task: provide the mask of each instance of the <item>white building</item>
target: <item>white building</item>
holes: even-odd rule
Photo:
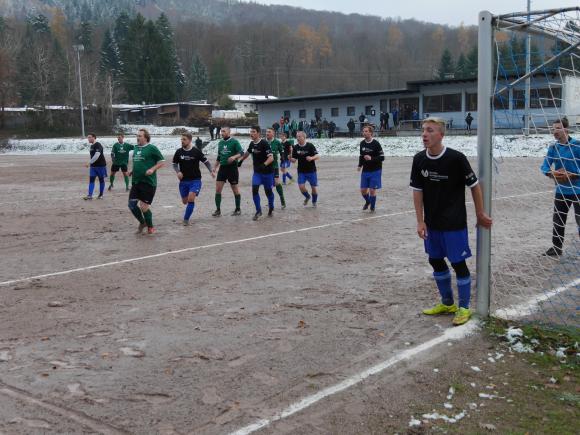
[[[233,101],[235,105],[235,109],[241,111],[245,113],[257,112],[257,103],[264,101],[276,100],[278,97],[267,95],[227,95]]]

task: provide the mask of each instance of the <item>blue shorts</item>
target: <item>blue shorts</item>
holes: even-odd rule
[[[472,256],[471,251],[469,246],[468,233],[467,227],[465,229],[453,231],[440,231],[427,229],[428,238],[424,242],[426,252],[430,258],[437,259],[447,258],[452,263],[458,263]]]
[[[298,172],[298,184],[300,185],[304,185],[307,180],[309,184],[313,187],[317,187],[318,183],[317,178],[317,172],[313,172],[307,173]]]
[[[106,166],[101,166],[103,167],[90,167],[90,177],[106,178],[107,176],[107,170]]]
[[[282,162],[281,160],[280,167],[283,168],[290,168],[291,166],[291,161],[289,160],[283,160]]]
[[[200,179],[196,180],[181,181],[179,185],[180,197],[185,198],[192,192],[199,196],[202,185],[202,181]]]
[[[366,189],[368,188],[373,189],[380,189],[382,186],[382,170],[375,170],[377,171],[362,172],[361,174],[360,189]]]
[[[274,185],[274,175],[273,173],[267,174],[258,173],[254,173],[252,177],[252,186],[257,186],[262,185],[266,188],[270,188],[271,189]]]

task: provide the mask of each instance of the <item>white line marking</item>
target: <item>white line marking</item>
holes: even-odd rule
[[[474,333],[481,325],[476,321],[472,321],[462,326],[450,328],[446,329],[443,334],[415,347],[403,351],[387,360],[382,362],[354,375],[339,383],[326,388],[316,393],[306,397],[290,405],[281,411],[269,417],[265,418],[231,433],[231,435],[247,435],[263,428],[275,422],[286,418],[311,406],[325,398],[343,391],[363,381],[373,375],[379,374],[386,369],[402,361],[407,360],[423,352],[449,340],[461,340]]]
[[[571,289],[580,285],[580,278],[578,278],[564,285],[547,292],[542,295],[534,297],[524,304],[516,305],[494,311],[494,316],[506,319],[515,319],[524,317],[538,310],[540,303],[549,299],[556,295]]]
[[[0,282],[0,287],[29,281],[37,279],[41,279],[108,267],[172,255],[230,245],[238,244],[246,242],[281,236],[301,232],[327,228],[335,226],[353,223],[414,213],[414,210],[404,211],[343,221],[339,221],[327,224],[262,235],[254,237],[223,242],[168,251],[156,254],[120,260],[61,271],[21,278]],[[548,192],[534,192],[525,194],[494,198],[494,200],[499,200],[542,194]],[[466,203],[471,205],[471,202]]]

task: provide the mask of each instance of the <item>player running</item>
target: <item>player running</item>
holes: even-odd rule
[[[133,155],[133,167],[129,174],[132,178],[132,186],[129,195],[128,206],[130,210],[139,222],[138,234],[142,233],[143,229],[147,228],[147,233],[152,234],[156,233],[153,224],[153,216],[150,208],[155,195],[157,184],[157,180],[156,171],[164,166],[165,160],[163,156],[157,147],[150,143],[150,133],[145,129],[139,129],[137,135],[137,145],[134,150]]]
[[[271,148],[274,160],[272,164],[274,173],[274,180],[275,188],[280,198],[281,206],[282,210],[286,208],[286,205],[284,195],[283,188],[280,182],[280,172],[278,160],[279,155],[281,159],[284,152],[283,146],[279,140],[275,138],[275,132],[273,128],[268,128],[266,131],[266,138]]]
[[[363,210],[367,210],[370,205],[370,211],[374,213],[376,205],[376,191],[382,187],[382,163],[384,160],[384,153],[380,143],[372,137],[374,131],[372,126],[365,126],[363,129],[364,140],[360,142],[360,154],[358,168],[358,172],[362,169],[360,185],[361,193],[365,201]]]
[[[96,178],[98,177],[99,181],[99,195],[97,199],[102,199],[105,188],[105,178],[107,177],[106,160],[104,156],[104,151],[102,145],[96,141],[97,137],[94,133],[91,133],[86,137],[90,145],[90,161],[85,166],[90,169],[89,178],[88,195],[82,198],[85,200],[92,200],[94,191]]]
[[[413,190],[413,197],[417,222],[417,234],[424,242],[425,250],[429,257],[429,262],[434,270],[433,274],[442,300],[434,308],[423,310],[424,314],[431,315],[455,313],[453,325],[465,324],[470,318],[472,313],[469,307],[471,288],[471,280],[470,273],[465,261],[471,254],[468,241],[467,216],[465,204],[465,187],[470,187],[476,212],[477,224],[485,228],[490,228],[493,220],[484,212],[482,191],[477,178],[464,154],[453,149],[445,147],[442,142],[445,134],[445,120],[441,118],[428,118],[423,121],[422,138],[425,149],[414,156],[412,168],[410,186]],[[459,300],[459,308],[454,302],[451,280],[451,274],[445,259],[449,260],[456,274]]]
[[[114,186],[114,182],[117,172],[121,170],[125,180],[126,191],[129,191],[129,181],[128,168],[129,152],[134,150],[134,145],[128,144],[124,142],[124,135],[120,133],[117,137],[117,142],[113,145],[111,153],[112,164],[111,167],[111,174],[109,178],[110,184],[108,190],[111,191]]]
[[[297,139],[298,143],[293,146],[291,162],[298,162],[298,184],[301,192],[305,198],[304,203],[305,207],[312,198],[312,206],[317,207],[318,193],[317,188],[318,184],[316,166],[316,161],[320,159],[320,156],[312,143],[306,141],[306,134],[302,131],[297,132]],[[307,180],[311,187],[312,194],[308,193],[305,184]]]
[[[250,136],[252,140],[240,161],[240,165],[250,154],[252,155],[254,172],[252,178],[252,193],[256,211],[253,220],[258,220],[262,215],[259,191],[260,185],[263,185],[268,201],[269,208],[268,217],[273,216],[274,206],[274,194],[272,190],[274,183],[274,173],[272,164],[274,160],[272,151],[267,141],[261,138],[261,130],[259,126],[252,126],[250,130]]]
[[[241,214],[241,196],[238,185],[239,179],[238,161],[243,155],[243,150],[241,145],[238,140],[230,136],[230,126],[223,126],[221,129],[222,140],[218,143],[218,153],[216,163],[213,170],[213,175],[217,172],[215,200],[216,208],[212,216],[217,217],[221,216],[221,207],[222,193],[226,180],[230,184],[235,200],[235,209],[231,216],[237,216]]]
[[[553,246],[546,251],[543,255],[554,257],[558,257],[562,255],[566,224],[569,210],[573,207],[579,235],[580,237],[580,141],[570,137],[568,132],[569,122],[567,118],[563,118],[553,123],[553,133],[556,141],[549,149],[541,167],[542,172],[547,176],[553,179],[556,185],[554,201],[552,242]]]
[[[281,143],[283,147],[283,152],[281,156],[280,167],[282,174],[282,181],[283,185],[286,185],[286,179],[290,180],[289,184],[293,183],[293,178],[289,171],[291,164],[292,148],[294,145],[294,140],[288,138],[288,135],[284,132],[280,133]]]
[[[180,181],[179,186],[180,195],[183,203],[186,207],[183,219],[183,225],[190,225],[190,218],[194,210],[196,197],[199,196],[202,186],[201,173],[199,167],[200,162],[204,163],[213,178],[216,178],[212,170],[211,164],[201,150],[193,146],[192,141],[192,136],[189,132],[181,135],[181,147],[175,153],[173,159],[173,169],[175,170],[177,177]]]

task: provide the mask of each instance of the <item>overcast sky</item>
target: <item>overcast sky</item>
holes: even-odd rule
[[[302,7],[312,9],[335,11],[346,13],[357,13],[387,17],[413,18],[418,20],[453,25],[458,25],[462,22],[467,25],[477,23],[478,13],[482,10],[488,10],[494,14],[499,14],[517,11],[525,11],[527,0],[443,0],[445,1],[421,0],[398,1],[392,0],[365,0],[358,2],[351,0],[255,0],[256,2],[266,4],[278,4]],[[532,10],[539,10],[557,7],[580,6],[580,0],[532,0]]]

